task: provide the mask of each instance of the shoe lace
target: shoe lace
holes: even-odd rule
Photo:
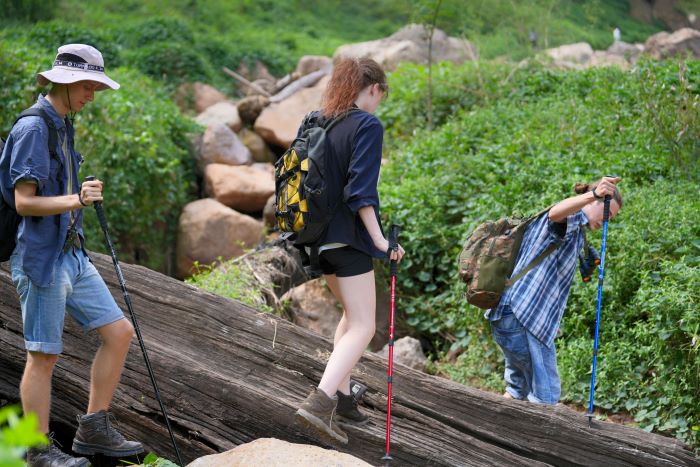
[[[124,437],[118,430],[114,425],[117,425],[116,417],[110,412],[107,412],[106,423],[106,428],[108,435],[113,436],[120,442],[126,441]]]
[[[48,448],[46,452],[46,455],[59,460],[63,460],[72,459],[72,457],[62,451],[63,446],[59,441],[54,438],[55,434],[52,432],[47,435],[48,441]],[[59,447],[55,446],[58,445]]]

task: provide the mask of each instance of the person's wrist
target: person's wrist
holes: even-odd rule
[[[78,200],[81,206],[84,207],[88,207],[88,204],[85,203],[82,198],[82,195],[79,191],[78,196]]]
[[[604,196],[599,196],[596,191],[594,187],[591,191],[593,195],[593,196],[596,200],[600,200],[604,198]]]

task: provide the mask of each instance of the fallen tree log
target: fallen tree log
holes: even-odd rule
[[[331,342],[293,324],[138,266],[123,264],[122,268],[158,383],[185,462],[210,453],[223,451],[258,438],[273,437],[297,443],[317,443],[317,438],[294,422],[294,410],[318,382],[331,348]],[[637,465],[641,466],[700,465],[696,457],[679,441],[616,424],[596,421],[589,429],[586,415],[561,407],[541,406],[507,399],[396,365],[394,375],[391,452],[397,465]],[[135,341],[112,406],[125,435],[144,441],[148,449],[171,459],[175,457],[152,390],[138,345]],[[85,337],[80,329],[67,318],[63,354],[54,373],[52,418],[75,427],[75,414],[82,412],[86,404],[90,361],[98,344],[95,336]],[[370,386],[365,401],[371,420],[365,428],[348,428],[349,445],[333,447],[377,465],[384,452],[386,405],[386,360],[367,353],[358,366],[355,377]],[[21,330],[21,312],[6,264],[0,271],[0,397],[15,399],[25,358]],[[109,257],[92,253],[93,260],[122,306],[121,292]]]

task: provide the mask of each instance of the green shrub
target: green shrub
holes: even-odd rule
[[[16,406],[5,406],[0,409],[0,465],[7,467],[22,467],[26,465],[23,459],[28,448],[47,444],[47,437],[39,431],[39,423],[36,414],[32,413],[24,416],[20,416],[21,409]]]
[[[211,265],[202,265],[196,264],[197,273],[190,277],[186,282],[208,291],[243,303],[258,310],[266,312],[274,312],[273,308],[266,303],[264,296],[260,289],[260,284],[249,269],[238,264],[235,259]]]
[[[191,45],[180,43],[159,42],[150,44],[125,54],[125,60],[129,65],[147,75],[164,83],[166,87],[173,88],[182,82],[201,81],[208,81],[212,73],[208,65]]]
[[[159,84],[133,70],[119,69],[112,72],[113,78],[123,86],[117,91],[104,91],[78,115],[76,126],[76,146],[86,160],[80,174],[93,174],[105,182],[105,209],[112,231],[112,236],[119,245],[120,259],[145,265],[155,270],[173,272],[172,262],[179,215],[184,204],[192,199],[195,191],[194,166],[188,134],[201,131],[194,122],[182,116]],[[104,252],[102,233],[95,219],[88,215],[86,221],[89,248]]]

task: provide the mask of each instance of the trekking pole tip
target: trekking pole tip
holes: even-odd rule
[[[393,460],[393,459],[387,452],[381,459],[384,463],[385,467],[388,467]]]

